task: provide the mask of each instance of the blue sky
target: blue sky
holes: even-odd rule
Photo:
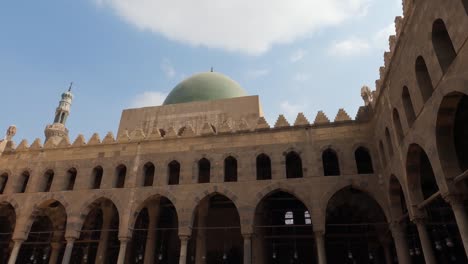
[[[15,142],[25,138],[31,143],[37,137],[43,138],[44,125],[51,123],[61,94],[73,80],[75,98],[67,125],[70,131],[71,141],[81,132],[87,139],[96,131],[103,137],[109,131],[116,132],[122,109],[130,107],[159,104],[176,84],[192,74],[208,70],[212,67],[236,80],[252,95],[259,95],[267,120],[272,124],[281,112],[293,123],[297,112],[304,112],[312,122],[318,110],[323,110],[332,121],[339,108],[344,108],[353,118],[362,102],[359,89],[365,84],[374,89],[374,83],[378,76],[378,69],[383,63],[383,52],[388,49],[388,35],[394,31],[394,17],[401,14],[401,2],[397,0],[223,0],[170,0],[56,0],[34,1],[18,0],[3,2],[0,11],[0,87],[3,108],[0,120],[0,131],[15,123],[18,129]]]

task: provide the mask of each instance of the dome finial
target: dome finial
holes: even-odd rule
[[[70,92],[72,88],[73,84],[73,82],[71,82],[69,87],[68,92]]]

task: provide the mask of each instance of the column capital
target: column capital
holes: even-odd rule
[[[120,237],[118,238],[121,243],[125,243],[129,242],[131,238],[129,237]]]
[[[326,230],[315,230],[313,231],[315,236],[324,236],[326,232],[324,231]]]
[[[447,193],[445,193],[441,195],[444,200],[452,206],[463,205],[463,197],[459,194]]]
[[[68,243],[74,243],[78,238],[77,237],[69,236],[70,237],[65,237],[65,239],[67,242]]]
[[[13,242],[18,243],[22,243],[27,239],[21,238],[13,238],[13,240],[12,238]]]
[[[54,249],[60,249],[61,247],[61,243],[56,241],[54,242],[49,243],[51,244],[51,248]]]
[[[426,220],[426,217],[420,216],[416,216],[412,218],[411,221],[412,222],[417,225],[420,225],[425,224]]]
[[[251,239],[253,235],[252,233],[243,233],[242,235],[244,239]]]
[[[190,238],[190,236],[186,235],[179,235],[179,239],[182,241],[180,242],[184,241],[185,242],[189,240]]]

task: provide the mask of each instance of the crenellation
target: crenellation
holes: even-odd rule
[[[43,148],[42,143],[40,138],[36,138],[33,142],[29,148],[31,150],[39,150]]]
[[[349,115],[347,113],[343,108],[340,108],[334,120],[334,122],[340,122],[347,121],[351,121],[351,119]]]
[[[299,112],[294,123],[294,126],[306,126],[310,125],[310,123],[303,113],[301,112],[300,114]]]
[[[101,144],[101,142],[100,137],[98,133],[93,133],[93,134],[89,140],[87,144],[88,145],[97,145]]]
[[[314,121],[315,126],[316,125],[329,124],[330,122],[330,121],[323,111],[318,111],[318,112]]]
[[[167,129],[165,135],[164,134],[164,139],[168,139],[177,138],[179,136],[173,127],[171,127]]]
[[[263,116],[258,119],[257,124],[255,128],[255,130],[259,131],[262,130],[267,130],[271,128],[270,126],[264,117]]]
[[[284,115],[280,114],[274,126],[274,128],[279,128],[290,127],[290,123],[287,120]]]
[[[111,144],[116,142],[116,140],[115,140],[113,132],[108,132],[102,141],[103,144]]]
[[[219,125],[217,130],[218,134],[226,133],[230,133],[234,132],[231,126],[228,122],[224,122]]]
[[[27,140],[25,139],[23,139],[18,146],[17,145],[16,151],[27,151],[29,149],[29,145]]]
[[[206,122],[205,124],[204,122],[203,128],[202,126],[201,133],[199,133],[203,136],[214,135],[216,134],[216,132],[212,124]]]

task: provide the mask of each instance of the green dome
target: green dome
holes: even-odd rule
[[[200,101],[205,101],[223,99],[247,96],[246,92],[237,82],[222,74],[214,72],[204,72],[192,76],[179,83],[168,95],[163,104],[164,105],[182,103]]]

